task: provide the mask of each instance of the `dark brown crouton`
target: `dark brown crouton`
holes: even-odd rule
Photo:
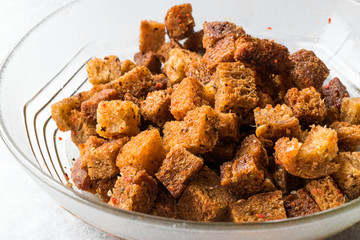
[[[51,105],[51,115],[57,126],[60,131],[67,131],[71,130],[72,126],[72,110],[77,109],[80,107],[80,103],[79,98],[78,96],[73,96],[71,97],[65,98],[60,101],[55,103]]]
[[[153,78],[153,85],[149,90],[149,92],[160,90],[162,90],[167,89],[167,85],[169,80],[168,79],[164,74],[157,74],[152,76]]]
[[[158,91],[150,92],[147,96],[145,100],[141,103],[140,110],[141,116],[147,121],[149,121],[160,127],[162,127],[165,123],[166,122],[172,119],[172,117],[170,111],[170,96],[167,92],[166,90],[160,90]]]
[[[303,216],[319,212],[321,210],[318,206],[306,191],[304,188],[298,190],[293,192],[285,198],[284,203],[288,218],[289,217],[294,217]]]
[[[170,218],[178,218],[177,202],[175,198],[169,193],[167,189],[160,184],[158,185],[159,189],[159,192],[155,202],[155,204],[152,210],[152,214],[156,216],[158,216]]]
[[[342,151],[356,151],[359,149],[360,143],[360,125],[353,125],[349,123],[345,122],[335,122],[329,126],[337,132],[338,140],[338,146],[341,152]]]
[[[337,187],[333,179],[329,176],[326,177],[322,179],[313,180],[309,183],[306,186],[307,191],[308,191],[314,200],[322,211],[336,207],[346,203],[346,201],[344,196],[341,192]]]
[[[104,84],[114,80],[122,75],[121,67],[121,63],[118,57],[112,55],[104,58],[104,60],[97,58],[92,59],[88,62],[87,62],[86,66],[88,74],[88,79],[91,84],[95,85],[100,84]]]
[[[186,186],[192,179],[198,171],[202,168],[203,164],[203,159],[196,156],[187,151],[186,149],[180,146],[176,146],[170,150],[163,162],[158,171],[155,175],[160,182],[166,187],[173,197],[178,198]]]
[[[80,159],[76,160],[72,168],[71,169],[71,178],[77,188],[81,190],[86,191],[93,193],[95,193],[96,184],[95,181],[91,180],[87,172],[87,170],[82,168],[81,165],[81,159],[79,158]]]
[[[117,179],[117,177],[112,177],[114,178],[99,179],[101,180],[97,181],[96,188],[96,193],[100,194],[99,195],[99,197],[103,202],[107,202],[109,201],[112,194],[112,191],[114,186]]]
[[[281,165],[276,164],[275,169],[272,173],[272,176],[277,189],[279,189],[285,194],[289,193],[294,190],[298,189],[303,186],[304,182],[303,179],[296,176],[292,175],[285,170]]]
[[[323,62],[316,56],[314,52],[309,50],[302,49],[290,55],[290,60],[292,61],[293,65],[290,72],[290,75],[296,85],[300,89],[307,88],[311,86],[315,87],[317,90],[321,90],[324,80],[329,76],[329,70]]]
[[[240,134],[239,129],[240,127],[239,120],[238,116],[234,113],[224,113],[218,112],[219,122],[218,130],[219,140],[230,141],[238,142],[239,140]]]
[[[165,41],[165,24],[154,21],[150,21],[143,20],[141,23],[140,27],[139,48],[140,52],[144,53],[152,51],[153,52],[157,52]]]
[[[173,38],[179,40],[183,39],[187,37],[193,33],[193,27],[195,26],[195,22],[192,15],[192,8],[191,4],[187,3],[188,4],[183,4],[174,6],[170,8],[166,14],[165,19],[165,23],[167,31],[168,34],[170,38]]]
[[[182,45],[181,47],[180,43],[173,39],[170,39],[170,41],[163,44],[157,53],[164,57],[161,60],[167,61],[170,56],[170,51],[175,48],[179,48],[182,49]]]
[[[285,97],[285,103],[292,108],[294,115],[298,118],[300,122],[307,124],[317,123],[321,123],[324,118],[326,114],[326,108],[324,102],[321,98],[321,94],[316,91],[314,87],[308,87],[310,88],[305,88],[300,91],[296,88],[289,89]]]
[[[205,166],[198,174],[194,180],[189,183],[179,200],[178,205],[179,214],[182,219],[188,220],[208,222],[213,222],[226,220],[228,209],[228,205],[235,200],[231,193],[227,189],[220,185],[219,177],[212,171]]]
[[[338,156],[335,160],[340,164],[339,170],[333,174],[333,176],[339,187],[346,194],[349,199],[357,199],[360,195],[360,152],[340,152]]]
[[[254,67],[262,72],[272,74],[282,74],[287,72],[291,64],[289,58],[289,52],[287,48],[282,45],[266,39],[262,39],[254,38],[249,35],[245,35],[237,39],[236,44],[235,59],[242,62]]]
[[[184,48],[190,51],[195,52],[200,54],[204,54],[205,52],[205,50],[202,42],[204,33],[203,30],[202,30],[195,32],[188,37],[184,43]]]
[[[185,68],[185,76],[189,77],[193,77],[203,84],[208,84],[208,83],[213,85],[215,83],[210,83],[213,82],[212,75],[212,73],[207,69],[206,64],[205,62],[199,60],[195,60],[188,63],[187,64]],[[206,87],[206,86],[207,85],[203,86]]]
[[[186,77],[188,78],[183,79],[173,92],[171,96],[171,103],[170,110],[172,114],[176,120],[181,120],[184,118],[188,111],[192,110],[203,105],[208,105],[208,103],[205,99],[205,95],[203,85],[194,78],[190,77]]]
[[[354,98],[344,97],[343,100],[341,107],[341,112],[340,117],[341,121],[346,122],[348,122],[352,124],[360,124],[360,98]]]
[[[162,64],[160,58],[162,58],[162,55],[157,54],[151,51],[145,53],[139,52],[134,55],[134,60],[138,66],[143,66],[148,68],[152,73],[156,74],[161,72],[161,66]]]
[[[259,91],[257,91],[258,100],[257,107],[259,107],[261,109],[266,107],[266,105],[269,105],[274,106],[275,104],[273,100],[270,95],[262,91],[257,90]]]
[[[219,169],[220,165],[224,163],[225,162],[231,161],[234,157],[236,152],[236,144],[232,142],[230,142],[218,141],[212,150],[212,151],[208,152],[203,155],[203,157],[207,166],[214,170],[215,169]]]
[[[128,101],[133,103],[138,107],[140,107],[140,100],[132,95],[131,93],[126,93],[123,98],[124,101]]]
[[[283,219],[287,218],[281,191],[271,192],[258,194],[251,197],[246,200],[242,199],[230,205],[230,217],[231,221],[236,222],[261,222],[266,221]]]
[[[71,138],[73,142],[77,145],[81,144],[86,142],[89,137],[94,136],[98,136],[97,132],[96,131],[96,126],[94,122],[92,121],[87,120],[81,113],[81,112],[76,110],[72,110],[71,113]]]
[[[263,145],[259,139],[253,134],[251,134],[242,141],[241,146],[236,154],[236,157],[240,157],[246,155],[248,155],[254,157],[257,164],[259,164],[264,167],[267,167],[269,164],[267,153]]]
[[[250,68],[246,68],[242,63],[238,62],[232,63],[223,63],[219,64],[216,70],[215,75],[215,84],[217,87],[217,91],[215,97],[215,109],[221,112],[232,112],[242,114],[246,111],[252,109],[257,106],[258,98],[256,91],[254,72]]]
[[[121,177],[118,178],[115,184],[112,195],[108,204],[112,206],[118,207],[126,210],[130,210],[145,213],[149,213],[154,205],[157,196],[158,190],[157,184],[156,180],[147,174],[145,170],[139,171],[132,167],[128,166],[121,169]]]

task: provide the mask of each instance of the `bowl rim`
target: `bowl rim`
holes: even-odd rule
[[[167,227],[175,227],[190,230],[223,231],[244,231],[265,230],[271,228],[289,226],[314,222],[319,220],[345,212],[360,208],[360,198],[351,201],[341,206],[309,215],[272,221],[264,222],[237,223],[229,222],[200,222],[185,220],[168,218],[126,210],[114,207],[76,191],[70,187],[66,186],[55,180],[46,174],[34,163],[22,153],[8,133],[4,124],[1,109],[0,110],[0,136],[12,154],[19,163],[32,177],[53,189],[82,204],[91,206],[106,212],[109,214],[123,217],[129,220],[134,220],[153,225],[161,225]],[[0,89],[4,80],[3,76],[7,66],[25,41],[40,27],[48,21],[64,11],[70,8],[74,5],[86,1],[84,0],[74,0],[51,13],[34,26],[19,40],[6,56],[0,65]],[[346,0],[348,1],[360,5],[359,0]]]

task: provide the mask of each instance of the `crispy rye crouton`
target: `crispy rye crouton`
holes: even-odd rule
[[[170,41],[163,44],[157,52],[157,54],[161,55],[162,56],[161,60],[163,61],[167,61],[169,59],[170,55],[170,51],[175,48],[178,48],[183,49],[183,48],[179,42],[178,42],[174,39],[170,39]]]
[[[159,191],[154,206],[152,210],[152,215],[165,217],[170,218],[178,218],[178,214],[177,203],[176,199],[169,193],[167,189],[160,184],[158,185]]]
[[[184,43],[184,48],[190,51],[198,53],[202,55],[204,54],[205,50],[202,42],[204,33],[203,30],[201,30],[196,32],[195,32],[188,37]]]
[[[163,56],[155,53],[151,51],[149,51],[145,53],[139,52],[134,55],[134,60],[138,66],[143,66],[149,69],[152,73],[156,74],[161,72],[161,67],[162,63],[161,58],[163,58]]]
[[[344,97],[342,102],[341,109],[340,119],[344,122],[348,122],[352,124],[360,124],[360,99],[359,97],[355,98]]]
[[[140,26],[139,48],[140,52],[144,53],[152,51],[153,52],[157,52],[165,41],[165,24],[154,21],[149,20],[151,21],[142,20]]]
[[[118,57],[112,55],[104,58],[104,60],[97,58],[91,59],[88,63],[87,61],[86,67],[88,74],[88,79],[90,83],[94,85],[103,84],[110,82],[114,80],[122,75],[121,67],[121,63]]]
[[[292,191],[300,188],[303,187],[304,183],[303,179],[299,177],[292,175],[285,170],[281,165],[276,164],[275,168],[272,172],[272,178],[277,188],[277,189],[281,190],[284,194],[290,193]]]
[[[219,140],[228,140],[236,142],[238,142],[240,137],[240,133],[239,129],[240,127],[239,120],[238,116],[234,113],[225,113],[217,112],[219,119],[219,123],[218,130]]]
[[[304,188],[302,188],[293,193],[292,193],[285,197],[284,203],[288,218],[289,217],[294,217],[303,216],[319,212],[321,210],[320,209]]]
[[[173,38],[179,40],[183,39],[193,33],[193,28],[195,24],[192,14],[192,8],[191,4],[187,3],[188,4],[183,4],[174,6],[167,11],[165,18],[165,23],[167,31],[168,34],[170,38]]]
[[[71,140],[77,145],[81,144],[86,142],[89,137],[94,136],[98,136],[97,132],[96,131],[96,125],[94,121],[91,121],[85,118],[83,114],[81,114],[81,112],[76,110],[72,110],[71,113]]]
[[[360,143],[360,125],[353,125],[349,123],[345,122],[335,122],[329,126],[337,132],[338,138],[338,144],[340,151],[356,151],[359,149]]]

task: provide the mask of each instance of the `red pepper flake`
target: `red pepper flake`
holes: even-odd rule
[[[60,140],[58,141],[62,141],[62,137],[57,138]]]
[[[329,89],[329,85],[328,84],[323,87],[327,90]]]
[[[258,218],[264,218],[267,217],[263,214],[256,214],[255,216]]]
[[[67,181],[69,181],[69,178],[67,173],[64,173],[64,176]]]
[[[267,27],[268,30],[272,30],[272,28],[271,27]]]
[[[106,107],[106,104],[104,103],[102,103],[102,107]]]
[[[132,180],[131,177],[127,177],[126,175],[125,180],[126,182],[130,182]]]
[[[276,60],[275,58],[274,63],[277,64],[278,62],[277,58]]]
[[[317,194],[317,190],[315,189],[314,188],[312,192],[314,193],[312,194]]]
[[[175,189],[173,186],[171,186],[168,188],[172,191],[176,190]]]
[[[115,206],[117,203],[117,199],[115,197],[111,197],[111,201]]]
[[[333,19],[329,18],[328,19],[328,24],[331,24],[331,20]]]
[[[347,93],[345,93],[345,97],[349,97],[349,94]]]

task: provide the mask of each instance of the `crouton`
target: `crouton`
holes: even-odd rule
[[[140,27],[139,48],[140,52],[144,53],[152,51],[153,52],[157,52],[165,41],[165,24],[150,20],[151,21],[143,20],[140,25]]]
[[[93,193],[97,192],[96,191],[96,181],[91,180],[87,172],[87,170],[82,168],[81,165],[81,160],[80,158],[76,160],[72,168],[71,169],[71,178],[77,188],[81,190],[86,191]]]
[[[321,99],[321,95],[316,91],[314,87],[308,87],[310,88],[305,88],[300,91],[296,88],[291,88],[287,93],[285,97],[285,103],[290,107],[291,107],[294,114],[299,120],[300,122],[308,124],[315,123],[321,123],[324,118],[326,114],[326,109],[324,101]]]
[[[324,81],[329,75],[329,70],[323,62],[316,56],[314,52],[309,50],[302,49],[290,55],[290,59],[293,65],[290,71],[290,75],[296,85],[300,89],[307,88],[311,86],[320,91]]]
[[[337,132],[338,140],[338,146],[341,152],[342,151],[356,151],[359,149],[360,143],[360,125],[353,125],[349,123],[345,122],[335,122],[329,126]]]
[[[299,177],[292,175],[285,170],[281,165],[276,164],[275,168],[272,173],[272,178],[277,188],[277,189],[281,190],[284,194],[290,193],[292,191],[300,188],[303,187],[304,183],[303,179]]]
[[[360,98],[353,98],[345,97],[342,102],[341,109],[340,117],[341,121],[346,122],[348,122],[352,124],[360,124]]]
[[[239,129],[240,127],[238,116],[234,113],[225,113],[217,112],[219,119],[218,132],[219,140],[228,140],[232,141],[237,142],[239,141],[240,133]]]
[[[170,8],[166,14],[165,19],[165,23],[167,31],[168,34],[170,38],[173,38],[179,40],[183,39],[187,37],[193,33],[193,27],[195,26],[195,22],[193,17],[192,14],[192,8],[191,4],[187,3],[185,4],[177,5]]]
[[[215,106],[215,98],[216,92],[217,90],[215,84],[214,86],[214,81],[210,81],[204,85],[204,96],[206,100],[212,108],[213,107]]]
[[[153,73],[160,73],[161,71],[161,67],[162,63],[160,59],[164,56],[155,53],[151,51],[149,51],[145,53],[139,52],[134,55],[134,60],[138,66],[143,66],[147,68]]]
[[[242,199],[234,203],[229,205],[230,211],[230,217],[231,221],[239,223],[242,222],[261,222],[266,221],[283,219],[287,218],[281,191],[271,192],[258,194],[251,197],[246,200]]]
[[[164,57],[160,59],[163,61],[167,61],[169,59],[170,55],[170,51],[175,48],[178,48],[183,49],[183,48],[179,42],[174,39],[170,39],[170,41],[163,44],[160,48],[157,53]]]
[[[58,129],[61,131],[67,131],[71,130],[72,126],[72,116],[71,111],[80,107],[80,103],[79,98],[78,96],[73,96],[71,97],[65,98],[60,101],[55,103],[51,105],[51,113],[52,117],[56,124]]]
[[[257,107],[259,107],[261,109],[266,107],[266,105],[270,105],[273,106],[275,105],[274,101],[269,94],[265,93],[266,92],[260,91],[258,89],[257,93],[258,99]]]
[[[334,160],[340,164],[339,170],[332,175],[341,190],[346,194],[349,199],[357,199],[360,195],[360,152],[340,152],[338,157]]]
[[[203,159],[196,156],[187,151],[186,149],[180,146],[176,146],[170,150],[163,162],[158,171],[155,175],[158,180],[167,188],[174,198],[178,198],[186,186],[192,179],[198,171],[202,168],[203,164]]]
[[[201,61],[199,59],[187,63],[186,67],[185,68],[185,76],[189,77],[193,77],[197,79],[200,83],[205,84],[207,84],[213,81],[212,76],[212,72],[211,72],[208,70],[205,62]]]
[[[160,184],[158,185],[159,191],[159,192],[152,210],[152,214],[156,216],[158,216],[170,218],[178,218],[177,202],[175,198],[169,193],[167,189]]]
[[[198,174],[193,181],[192,180],[185,189],[178,202],[179,216],[183,219],[188,220],[208,222],[213,222],[226,220],[229,204],[235,201],[234,197],[232,195],[227,189],[220,185],[219,177],[214,172],[205,166]]]
[[[313,180],[306,185],[306,189],[310,194],[319,207],[322,211],[336,207],[342,205],[346,203],[346,200],[344,196],[338,188],[335,183],[333,179],[329,176],[326,177],[321,179]]]
[[[122,75],[121,68],[121,63],[118,57],[112,55],[104,58],[104,60],[98,58],[94,58],[87,62],[86,67],[88,74],[88,79],[91,84],[96,85],[101,84],[105,84],[109,82],[114,80]]]
[[[71,113],[71,138],[74,143],[78,146],[80,144],[85,143],[88,138],[92,136],[98,136],[97,132],[96,131],[96,123],[92,121],[87,120],[81,113],[81,112],[76,110],[72,110]]]
[[[158,191],[157,183],[155,179],[148,175],[145,170],[139,171],[132,167],[128,166],[121,169],[121,177],[118,178],[113,189],[113,192],[108,204],[112,206],[118,207],[122,209],[135,211],[143,213],[149,213],[154,205]]]
[[[120,169],[125,166],[131,166],[139,170],[146,170],[147,173],[152,176],[155,174],[161,165],[166,153],[163,148],[162,141],[159,131],[155,128],[144,131],[134,137],[127,143],[123,147],[119,153],[116,160],[116,164]]]
[[[264,167],[267,167],[269,164],[267,153],[263,145],[259,139],[253,134],[252,134],[248,136],[242,141],[242,142],[240,147],[236,154],[236,158],[246,155],[254,157],[256,164],[259,164]]]
[[[114,178],[110,178],[100,179],[101,180],[97,181],[96,188],[96,192],[99,196],[100,199],[104,202],[108,202],[112,193],[113,188],[117,179],[117,177],[112,177]]]
[[[149,121],[160,127],[162,127],[165,123],[166,122],[172,119],[172,116],[170,110],[170,96],[167,92],[166,90],[160,90],[158,91],[150,92],[142,103],[140,107],[140,112],[142,117],[147,121]]]
[[[284,201],[285,209],[288,217],[294,217],[303,216],[319,212],[321,210],[320,209],[304,188],[298,190],[293,192],[287,196],[286,197]]]
[[[207,166],[214,170],[218,170],[220,167],[220,165],[226,162],[230,161],[234,158],[236,151],[236,144],[232,142],[217,141],[217,142],[213,149],[203,155],[204,160]]]
[[[205,52],[202,41],[203,41],[203,37],[204,33],[203,30],[201,30],[196,32],[195,32],[188,37],[184,43],[184,48],[190,51],[202,54]]]
[[[153,80],[153,85],[154,86],[150,87],[149,92],[160,90],[168,89],[167,88],[168,82],[168,78],[163,74],[157,74],[152,76]]]
[[[121,62],[121,69],[122,75],[123,75],[128,72],[132,70],[136,67],[136,64],[130,60],[128,59],[127,59]]]

